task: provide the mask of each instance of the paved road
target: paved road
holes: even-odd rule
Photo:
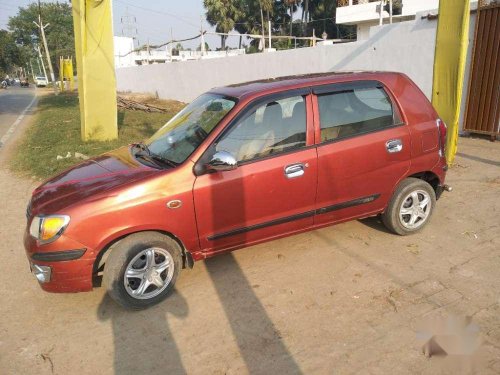
[[[36,89],[34,88],[22,88],[18,86],[10,87],[5,90],[0,90],[0,149],[3,144],[7,142],[15,128],[21,121],[20,117],[27,108],[34,104]]]

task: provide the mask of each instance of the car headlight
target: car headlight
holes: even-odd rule
[[[66,215],[42,215],[38,216],[35,216],[32,221],[30,227],[30,235],[38,240],[42,243],[47,243],[51,242],[55,240],[63,233],[70,221],[70,217]]]

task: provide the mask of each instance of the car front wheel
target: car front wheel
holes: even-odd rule
[[[168,236],[155,232],[141,232],[129,236],[121,240],[112,246],[110,255],[106,261],[103,281],[109,295],[122,306],[133,309],[142,309],[153,305],[165,299],[173,289],[182,265],[181,249],[178,243]]]
[[[382,216],[383,222],[388,229],[399,235],[408,235],[419,231],[426,225],[431,216],[436,203],[436,199],[435,192],[431,185],[425,181],[415,178],[407,178],[400,183],[393,195],[386,210]]]

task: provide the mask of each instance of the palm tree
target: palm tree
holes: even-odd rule
[[[207,11],[206,14],[206,19],[211,25],[216,27],[216,32],[223,33],[228,33],[234,29],[236,23],[240,17],[241,13],[238,0],[204,0],[204,6]],[[221,49],[225,49],[226,45],[227,35],[221,35]]]
[[[304,22],[305,20],[306,24],[309,20],[309,0],[304,0],[303,8],[302,13],[302,22]]]
[[[285,2],[290,9],[290,36],[294,35],[293,34],[293,14],[296,9],[297,5],[303,0],[285,0]]]

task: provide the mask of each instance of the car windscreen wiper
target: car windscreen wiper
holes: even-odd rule
[[[148,154],[144,151],[141,150],[137,152],[134,155],[135,158],[140,159],[138,158],[145,160],[150,164],[152,164],[156,166],[159,166],[159,163],[156,161]]]
[[[135,143],[131,145],[133,148],[138,148],[140,150],[144,151],[149,155],[151,155],[152,154],[149,148],[145,143],[141,142],[137,143]]]
[[[133,155],[137,158],[141,158],[148,161],[153,164],[158,165],[168,166],[173,168],[177,166],[177,163],[161,157],[151,152],[147,153],[147,151],[141,149]]]
[[[152,159],[163,164],[167,165],[171,167],[176,167],[178,164],[166,158],[165,158],[153,153],[152,153],[148,156]]]

